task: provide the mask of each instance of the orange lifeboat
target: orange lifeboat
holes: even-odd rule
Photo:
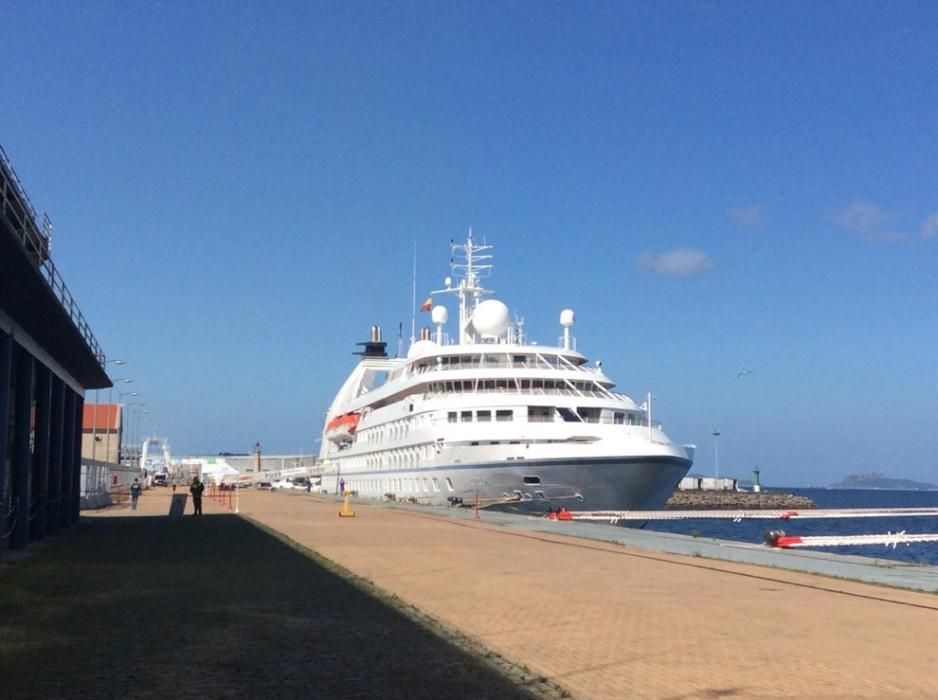
[[[349,440],[353,437],[362,416],[356,412],[350,412],[337,416],[328,422],[326,428],[326,438],[333,441],[342,441]]]

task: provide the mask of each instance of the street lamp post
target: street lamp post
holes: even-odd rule
[[[134,429],[136,413],[144,403],[135,401],[133,402],[129,402],[126,406],[129,411],[128,427],[129,435],[129,450],[132,456],[137,454]]]
[[[719,478],[719,473],[718,450],[718,439],[722,433],[715,429],[712,434],[714,438],[714,454],[715,476],[715,489],[717,486],[716,482]]]
[[[93,415],[92,438],[92,453],[91,458],[94,462],[96,455],[96,444],[97,440],[96,429],[96,422],[98,411],[99,390],[95,389],[95,397]],[[105,369],[108,364],[122,365],[126,364],[126,361],[119,359],[115,359],[113,360],[105,360],[103,363]]]
[[[128,383],[133,383],[134,379],[127,377],[129,378],[122,378],[116,379],[112,382],[112,386],[109,388],[108,401],[108,416],[109,414],[109,409],[112,404],[112,400],[113,384]],[[108,428],[106,442],[106,448],[105,461],[110,462],[110,436],[114,426],[109,424]]]
[[[133,443],[135,447],[137,457],[140,458],[142,451],[142,442],[140,439],[139,431],[140,419],[143,415],[147,415],[150,413],[142,407],[147,406],[144,401],[135,406],[134,413],[133,438]]]
[[[121,408],[121,439],[118,446],[118,463],[120,463],[123,444],[123,422],[124,424],[123,415],[123,411]],[[119,406],[122,406],[121,402],[124,396],[139,396],[139,392],[133,391],[131,392],[119,392],[118,403]]]

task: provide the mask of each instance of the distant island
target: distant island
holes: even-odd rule
[[[874,472],[849,475],[841,481],[830,485],[829,488],[836,489],[875,489],[898,490],[938,490],[938,485],[905,479],[890,478],[881,473]]]

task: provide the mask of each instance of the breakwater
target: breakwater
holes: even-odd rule
[[[743,492],[724,490],[679,490],[674,492],[665,505],[665,509],[696,510],[719,509],[773,510],[788,509],[794,510],[816,508],[815,503],[810,498],[789,493],[768,491],[756,492]]]

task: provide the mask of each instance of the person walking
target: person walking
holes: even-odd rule
[[[193,515],[202,515],[202,496],[204,489],[204,485],[196,475],[193,480],[189,490],[192,496],[194,509]]]
[[[136,477],[130,487],[131,503],[131,509],[136,511],[139,497],[141,493],[142,489],[138,479]]]

